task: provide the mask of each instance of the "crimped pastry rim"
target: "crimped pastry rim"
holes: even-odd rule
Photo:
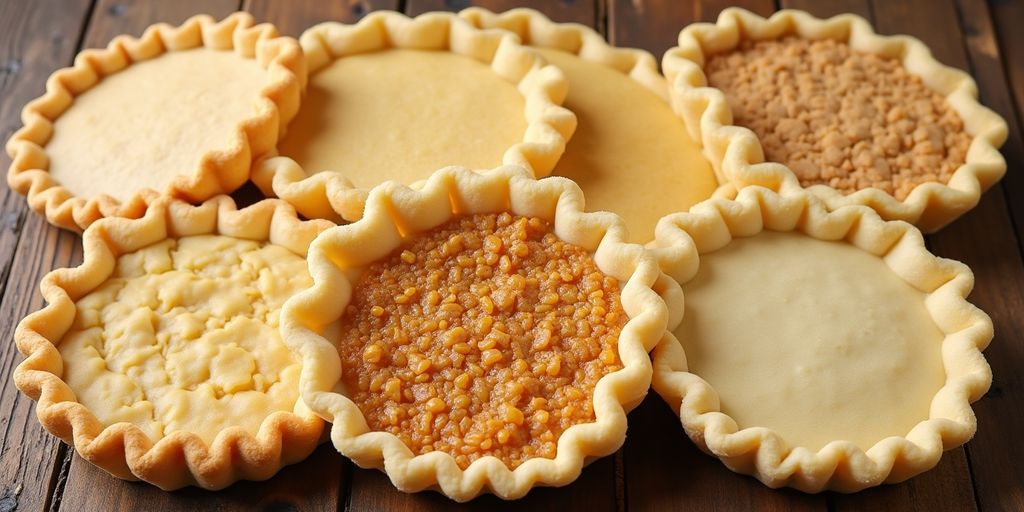
[[[142,217],[148,204],[164,193],[196,202],[236,189],[248,179],[251,160],[271,150],[298,109],[301,92],[305,86],[306,70],[301,48],[294,39],[280,36],[271,24],[254,25],[253,16],[239,11],[218,22],[208,15],[193,16],[177,27],[161,23],[149,26],[140,38],[123,35],[114,38],[105,48],[84,50],[77,55],[73,66],[56,71],[47,80],[45,94],[28,103],[22,111],[23,126],[7,141],[6,150],[12,160],[7,176],[9,187],[26,197],[32,209],[45,215],[52,225],[79,232],[102,217]],[[197,168],[175,177],[165,190],[158,191],[147,188],[136,191],[130,199],[122,201],[106,194],[86,198],[77,196],[54,179],[46,169],[48,162],[45,147],[57,118],[74,105],[74,97],[101,83],[103,77],[121,71],[136,62],[157,58],[167,52],[204,47],[230,49],[238,56],[257,60],[270,78],[254,103],[254,113],[237,125],[229,147],[215,149],[203,155]]]
[[[658,294],[679,299],[678,286],[660,271],[655,257],[638,245],[624,243],[625,229],[620,218],[608,212],[583,213],[583,195],[572,181],[555,177],[535,181],[524,167],[503,166],[481,174],[453,166],[435,172],[420,189],[414,190],[390,181],[371,191],[364,217],[360,221],[326,231],[312,244],[308,258],[314,286],[288,300],[280,316],[284,340],[303,357],[303,371],[300,381],[302,399],[312,410],[334,424],[330,432],[336,449],[360,466],[383,469],[397,488],[408,493],[432,488],[457,501],[466,501],[485,491],[506,499],[518,499],[536,485],[563,486],[577,478],[582,468],[591,458],[611,454],[625,441],[626,413],[645,397],[651,373],[648,352],[664,334],[669,315],[668,307]],[[559,437],[556,459],[533,458],[511,471],[496,457],[482,457],[462,471],[451,455],[439,451],[413,456],[412,451],[391,433],[370,431],[357,405],[333,389],[341,377],[341,364],[336,347],[317,331],[335,329],[353,288],[348,276],[390,252],[402,242],[402,235],[422,232],[444,223],[453,216],[453,209],[463,214],[506,211],[553,220],[558,237],[596,252],[595,259],[602,271],[624,282],[621,301],[630,319],[619,339],[619,354],[624,368],[599,380],[594,392],[596,422],[572,426]]]
[[[527,124],[522,140],[503,151],[502,163],[523,166],[532,170],[537,177],[547,176],[555,166],[576,126],[576,116],[562,106],[569,85],[559,68],[546,63],[540,55],[521,45],[515,36],[505,32],[478,29],[452,13],[430,12],[412,18],[394,11],[376,11],[354,24],[324,22],[307,29],[300,38],[311,75],[336,60],[349,55],[370,53],[393,48],[439,50],[469,57],[489,67],[499,76],[517,87],[524,100],[524,114]],[[305,216],[350,221],[360,219],[370,188],[356,187],[345,175],[354,169],[332,170],[306,170],[291,158],[273,155],[254,164],[252,180],[266,195],[279,197],[293,203]]]
[[[929,418],[917,424],[906,436],[885,438],[866,451],[847,441],[833,441],[815,453],[805,448],[791,448],[776,431],[759,426],[739,430],[734,420],[720,411],[718,395],[709,383],[688,371],[681,343],[669,332],[653,352],[653,388],[680,416],[685,432],[701,449],[721,459],[731,470],[754,476],[771,488],[786,486],[812,493],[827,490],[854,492],[880,484],[900,482],[934,467],[944,451],[966,443],[974,434],[978,423],[970,404],[980,398],[992,384],[992,371],[981,352],[993,338],[993,324],[986,314],[966,300],[974,284],[973,274],[965,264],[931,255],[919,230],[904,221],[884,221],[869,207],[855,205],[829,211],[820,199],[804,191],[781,195],[763,187],[753,186],[740,190],[737,200],[711,199],[695,206],[690,212],[668,215],[659,222],[655,247],[664,271],[682,284],[696,276],[700,254],[722,248],[737,236],[750,237],[764,230],[800,232],[818,240],[842,240],[881,258],[896,275],[926,294],[925,306],[945,336],[941,348],[947,381],[931,401]],[[678,322],[670,325],[670,331],[678,328]]]
[[[866,188],[847,195],[827,185],[816,185],[806,188],[833,209],[848,205],[869,205],[886,220],[903,220],[914,224],[927,234],[936,231],[977,205],[982,193],[1001,179],[1006,170],[1006,162],[998,150],[1007,137],[1007,125],[1001,117],[978,102],[977,85],[968,74],[938,62],[924,43],[910,35],[884,36],[876,34],[868,21],[854,14],[843,14],[827,19],[817,18],[803,11],[786,9],[777,12],[767,19],[740,8],[731,7],[722,11],[715,23],[694,23],[680,31],[677,46],[668,50],[663,57],[663,67],[670,81],[674,107],[681,113],[691,134],[704,151],[724,186],[717,196],[735,196],[736,189],[749,185],[759,185],[778,191],[802,188],[794,173],[780,163],[766,163],[760,141],[750,129],[733,125],[732,113],[723,93],[709,86],[703,71],[706,52],[719,53],[735,48],[742,39],[762,40],[794,35],[808,39],[830,38],[845,42],[858,51],[899,58],[905,69],[921,78],[928,88],[943,95],[962,121],[971,140],[965,163],[958,168],[947,184],[933,182],[920,184],[902,201],[879,189]]]
[[[293,412],[274,412],[263,421],[256,436],[238,427],[219,431],[210,446],[192,432],[176,431],[155,442],[137,426],[123,422],[104,427],[88,408],[76,401],[74,393],[62,379],[63,361],[56,345],[71,326],[76,313],[75,302],[108,279],[118,256],[169,238],[215,233],[244,239],[268,241],[304,256],[313,237],[334,224],[324,220],[301,221],[291,206],[281,201],[269,199],[239,210],[229,196],[216,196],[198,207],[167,197],[156,200],[141,219],[108,218],[95,223],[83,234],[84,260],[80,267],[56,269],[44,276],[39,288],[48,306],[20,320],[13,339],[26,359],[17,366],[12,377],[20,391],[37,401],[36,414],[43,428],[72,446],[85,459],[117,477],[128,480],[144,480],[167,491],[190,485],[216,490],[242,479],[262,480],[273,476],[280,468],[305,458],[317,445],[324,424],[298,401]]]

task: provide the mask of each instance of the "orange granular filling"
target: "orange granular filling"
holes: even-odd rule
[[[554,458],[558,437],[570,426],[595,421],[592,398],[596,383],[605,375],[621,368],[616,342],[627,317],[620,304],[618,281],[601,273],[587,250],[557,239],[546,221],[503,213],[461,217],[410,240],[386,260],[371,265],[359,280],[343,319],[344,331],[339,345],[346,391],[362,412],[372,430],[391,432],[417,454],[438,450],[451,454],[462,469],[480,457],[491,455],[513,468],[532,457]]]
[[[706,68],[709,84],[724,91],[738,124],[752,129],[760,138],[768,160],[788,164],[804,186],[826,184],[847,193],[870,187],[881,189],[902,200],[919,184],[929,182],[946,183],[964,162],[970,142],[961,120],[942,96],[928,89],[920,78],[908,72],[898,60],[853,51],[847,44],[833,40],[811,41],[790,37],[775,41],[745,42],[736,50],[709,58]]]

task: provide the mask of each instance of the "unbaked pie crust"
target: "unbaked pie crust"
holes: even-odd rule
[[[936,466],[943,452],[969,441],[977,427],[970,403],[980,398],[991,384],[992,372],[981,353],[994,335],[990,318],[965,300],[973,285],[973,273],[961,263],[936,257],[925,249],[922,234],[906,222],[883,221],[865,206],[848,206],[829,213],[819,199],[802,191],[782,196],[762,187],[745,187],[736,201],[713,199],[695,206],[690,212],[667,216],[659,224],[655,246],[664,270],[682,284],[686,305],[682,319],[654,350],[654,389],[679,413],[686,435],[732,470],[754,476],[770,487],[791,486],[809,493],[829,489],[850,493],[884,483],[900,482]]]
[[[626,428],[626,412],[639,403],[645,395],[650,372],[648,351],[663,336],[669,315],[663,296],[678,298],[676,283],[660,272],[654,256],[639,245],[624,243],[625,231],[620,219],[608,212],[582,213],[583,195],[571,181],[561,178],[534,179],[526,169],[509,165],[479,174],[460,168],[447,168],[434,173],[417,191],[390,181],[372,190],[362,220],[327,231],[312,244],[308,259],[315,286],[287,301],[280,320],[285,341],[303,357],[301,397],[312,410],[333,423],[331,437],[337,449],[360,466],[383,469],[399,489],[410,493],[433,487],[456,501],[466,501],[486,491],[505,499],[520,498],[536,485],[562,486],[578,477],[583,465],[594,458],[610,454],[623,444]],[[558,439],[555,458],[531,457],[512,469],[492,455],[476,459],[463,470],[450,454],[435,450],[417,456],[395,434],[371,430],[357,405],[339,391],[342,370],[337,341],[344,326],[339,324],[353,294],[353,283],[370,264],[387,257],[409,237],[443,225],[454,216],[503,212],[550,221],[557,238],[591,252],[600,272],[621,282],[621,303],[629,318],[618,339],[618,355],[623,369],[605,375],[597,382],[592,403],[597,421],[570,426]],[[375,361],[380,353],[368,355]]]
[[[691,135],[702,147],[724,187],[717,194],[723,197],[734,196],[737,188],[756,184],[778,191],[801,189],[796,177],[784,164],[766,163],[760,141],[750,130],[733,125],[733,116],[725,96],[720,90],[710,87],[703,68],[709,55],[727,52],[738,47],[743,40],[759,41],[794,36],[807,39],[834,39],[848,44],[854,51],[899,59],[906,70],[920,78],[927,88],[942,95],[963,122],[965,131],[972,139],[964,162],[946,183],[930,182],[917,185],[902,202],[880,189],[865,188],[848,195],[826,185],[813,185],[807,189],[822,198],[831,210],[846,205],[868,205],[885,219],[911,222],[927,233],[936,231],[975,206],[981,194],[1004,175],[1007,163],[997,149],[1007,138],[1007,124],[995,113],[979,104],[976,83],[967,73],[938,63],[920,40],[907,36],[878,36],[865,19],[849,13],[822,20],[798,10],[781,10],[767,19],[740,8],[724,9],[715,24],[699,23],[688,26],[679,34],[678,46],[667,51],[663,59],[663,67],[670,82],[674,106],[684,119]]]
[[[653,56],[642,50],[609,46],[600,34],[583,25],[572,23],[555,23],[536,10],[519,8],[498,14],[474,6],[459,14],[482,28],[500,28],[517,34],[525,44],[536,48],[548,61],[562,70],[571,84],[564,104],[578,116],[579,125],[552,174],[571,178],[579,184],[587,198],[587,209],[612,211],[624,218],[632,242],[647,242],[653,239],[654,228],[659,218],[669,213],[687,210],[690,206],[711,196],[718,184],[713,171],[679,118],[668,105],[668,88]]]
[[[77,55],[74,66],[59,70],[48,78],[46,94],[26,105],[21,115],[25,125],[9,139],[5,148],[13,161],[8,172],[9,186],[27,197],[30,206],[58,227],[80,231],[99,218],[111,216],[135,218],[143,216],[147,204],[163,193],[196,202],[236,189],[248,179],[252,161],[273,149],[285,127],[297,111],[306,76],[305,63],[299,44],[293,39],[279,36],[271,24],[254,25],[252,16],[238,12],[218,22],[206,15],[194,16],[176,28],[162,23],[149,27],[139,39],[119,35],[103,49],[88,49]]]
[[[253,180],[265,194],[287,199],[305,216],[351,221],[359,219],[369,188],[391,178],[410,185],[423,180],[435,169],[452,164],[483,170],[502,164],[517,164],[532,169],[537,176],[546,176],[556,164],[576,126],[575,115],[560,106],[569,88],[563,74],[505,32],[480,30],[450,13],[428,13],[412,19],[396,12],[374,12],[352,26],[329,21],[310,28],[300,38],[310,69],[310,82],[303,108],[278,148],[279,157],[264,159],[254,167]]]
[[[120,478],[146,481],[166,490],[192,485],[218,490],[239,479],[268,479],[283,466],[306,458],[319,442],[323,423],[298,400],[300,362],[281,340],[276,327],[281,305],[290,294],[309,285],[304,256],[313,237],[334,224],[324,220],[300,221],[291,207],[277,200],[266,200],[239,211],[227,196],[218,196],[197,207],[169,197],[155,201],[142,219],[104,219],[84,231],[84,262],[78,267],[53,271],[39,285],[48,306],[22,319],[15,332],[16,345],[26,358],[13,373],[18,388],[38,402],[36,413],[44,428],[74,447],[83,458]]]

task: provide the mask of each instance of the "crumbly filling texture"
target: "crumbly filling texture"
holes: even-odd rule
[[[946,183],[965,160],[970,141],[962,121],[941,95],[927,88],[918,77],[908,72],[898,60],[854,51],[845,43],[829,39],[812,41],[789,36],[780,40],[745,41],[734,51],[712,56],[705,66],[710,85],[725,92],[737,124],[753,129],[761,140],[767,160],[788,164],[804,186],[826,184],[846,193],[870,187],[878,188],[902,200],[919,184],[930,182]]]
[[[224,428],[238,426],[255,435],[266,416],[278,411],[293,411],[298,396],[299,360],[286,348],[278,332],[279,311],[285,299],[312,284],[303,258],[279,246],[215,235],[169,239],[119,257],[113,275],[97,289],[78,300],[75,322],[58,346],[64,361],[64,378],[82,404],[89,408],[105,426],[124,421],[137,425],[155,441],[175,431],[194,432],[209,444]]]
[[[603,274],[585,249],[559,240],[545,220],[501,213],[460,217],[410,240],[387,259],[370,266],[357,283],[341,324],[347,326],[339,342],[345,390],[359,407],[372,430],[394,433],[417,455],[437,450],[451,454],[462,469],[483,456],[495,456],[512,468],[533,457],[555,458],[558,438],[570,426],[595,421],[592,398],[598,379],[621,368],[617,347],[618,336],[628,317],[620,306],[618,281]]]

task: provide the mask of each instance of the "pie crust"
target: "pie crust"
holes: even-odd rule
[[[124,421],[106,425],[77,396],[66,378],[69,366],[62,358],[59,345],[80,319],[77,303],[102,287],[117,271],[119,258],[166,240],[212,234],[267,243],[303,258],[313,237],[334,224],[324,220],[300,221],[291,206],[277,200],[265,200],[238,211],[230,197],[220,195],[196,207],[166,196],[153,203],[142,219],[110,219],[95,223],[83,234],[84,262],[78,267],[55,270],[43,278],[39,288],[48,305],[23,319],[16,328],[15,342],[26,358],[13,372],[17,388],[38,402],[37,415],[41,424],[50,432],[75,448],[81,456],[118,478],[146,481],[166,490],[192,485],[218,490],[240,479],[261,480],[269,478],[283,466],[304,459],[318,444],[324,424],[297,400],[292,411],[276,411],[262,420],[256,433],[237,425],[218,431],[209,443],[194,431],[176,430],[155,441],[135,423]],[[195,366],[191,358],[185,366],[177,365],[171,371],[185,371]],[[198,259],[217,257],[217,253],[199,254]],[[120,336],[130,348],[132,341],[127,334]],[[144,353],[135,358],[134,364],[142,364]],[[113,387],[106,392],[116,396],[105,400],[118,400]],[[178,293],[162,286],[159,293]],[[157,399],[143,395],[143,402]],[[111,352],[100,357],[115,357]],[[193,293],[192,288],[179,293]],[[230,309],[230,305],[213,306]]]
[[[147,204],[163,193],[196,202],[236,189],[248,179],[252,161],[273,148],[287,124],[296,113],[307,75],[300,45],[293,39],[279,36],[271,24],[256,24],[248,13],[235,13],[218,22],[205,15],[194,16],[176,28],[162,23],[150,26],[140,38],[119,35],[104,49],[88,49],[77,55],[74,66],[56,71],[47,81],[47,93],[25,105],[22,115],[24,124],[5,145],[13,161],[8,172],[8,185],[26,197],[32,209],[45,215],[51,224],[79,232],[98,219],[111,216],[137,218],[143,215]],[[92,111],[107,108],[122,111],[112,101],[150,102],[149,108],[186,108],[191,103],[206,104],[211,89],[226,87],[221,79],[232,76],[228,64],[253,61],[261,69],[248,71],[247,75],[265,74],[266,83],[252,99],[251,107],[239,104],[232,115],[214,124],[227,127],[219,142],[212,144],[205,138],[189,137],[191,118],[177,121],[166,115],[142,117],[128,125],[106,121],[110,116]],[[99,168],[87,168],[68,176],[86,174],[76,186],[88,192],[70,190],[49,172],[54,155],[47,153],[47,146],[55,141],[63,117],[88,97],[89,113],[76,114],[63,140],[74,147],[73,138],[103,127],[114,132],[101,144],[71,151],[78,166],[87,157]],[[112,172],[109,154],[137,153],[141,159],[158,147],[142,147],[147,141],[131,125],[136,124],[147,134],[156,128],[177,139],[164,142],[182,155],[185,173],[150,180],[138,169],[120,168],[118,173]],[[186,81],[179,76],[168,76],[153,66],[161,65],[188,71],[188,81],[194,81],[201,70],[194,62],[216,58],[219,62],[208,72],[217,74],[204,83],[198,97],[186,100],[185,93],[175,94]],[[164,88],[172,97],[149,99],[155,88]],[[151,158],[147,171],[163,160],[175,161],[172,155]],[[94,100],[86,93],[102,92],[105,81],[112,92]],[[125,192],[116,198],[117,192],[97,192],[102,189]],[[253,87],[251,83],[240,82],[239,88]],[[113,183],[103,181],[109,176]]]
[[[720,393],[702,377],[690,372],[684,346],[672,333],[665,336],[653,353],[653,388],[679,413],[685,432],[703,450],[721,459],[733,471],[752,475],[770,487],[790,486],[809,493],[830,490],[853,492],[876,485],[903,481],[937,465],[943,451],[966,443],[976,431],[976,418],[969,404],[980,398],[991,385],[992,373],[981,352],[993,337],[993,326],[988,316],[965,300],[973,285],[973,274],[964,264],[936,257],[927,251],[921,233],[905,222],[881,220],[875,212],[865,206],[848,206],[829,213],[820,199],[804,192],[780,195],[760,186],[742,188],[736,201],[712,199],[694,207],[690,212],[668,216],[659,223],[655,248],[664,271],[683,284],[684,295],[689,281],[696,279],[702,258],[731,244],[735,240],[747,240],[763,231],[781,232],[815,243],[824,239],[832,249],[849,244],[863,252],[855,255],[864,260],[879,259],[892,273],[893,280],[911,296],[941,340],[941,360],[931,366],[945,371],[936,394],[920,410],[928,418],[917,422],[904,436],[887,433],[870,447],[848,440],[790,443],[780,430],[763,426],[738,425],[739,421],[724,412],[727,393]],[[863,346],[890,349],[889,341],[905,339],[914,344],[921,333],[908,326],[886,336],[886,342],[866,340],[865,334],[878,316],[890,315],[900,320],[911,318],[909,302],[895,308],[878,307],[862,317],[855,297],[876,296],[872,290],[843,276],[845,289],[832,295],[858,312],[846,315],[870,320],[848,329],[828,315],[844,316],[827,307],[816,316],[805,314],[787,299],[773,302],[794,312],[793,319],[828,319],[837,339],[848,331],[855,342],[846,349],[827,341],[806,346],[830,348],[812,357],[807,367],[792,366],[799,374],[825,361],[820,378],[804,376],[815,383],[790,386],[791,399],[768,398],[794,405],[786,410],[805,412],[803,401],[826,395],[831,402],[805,415],[811,421],[824,410],[842,412],[848,400],[873,409],[866,414],[885,415],[903,402],[875,389],[902,378],[901,373],[925,362],[901,351],[905,345],[884,356],[857,350]],[[786,339],[778,341],[762,368],[774,368],[763,381],[751,375],[747,384],[772,389],[775,381],[789,379]],[[739,290],[732,296],[737,304],[752,295],[772,303],[773,291]],[[833,388],[833,373],[860,377],[859,385],[843,382]],[[767,337],[776,327],[760,323],[752,327]],[[826,281],[832,276],[811,270],[814,280]],[[802,329],[800,335],[815,340],[815,329]],[[866,372],[854,366],[880,360]],[[800,302],[807,289],[798,289],[792,302]],[[803,303],[825,303],[825,298],[814,296]],[[786,317],[768,311],[760,313],[770,318]],[[807,358],[803,343],[795,351]],[[842,397],[842,392],[872,395]],[[687,332],[670,325],[675,334]],[[820,396],[818,386],[828,388]],[[830,336],[832,329],[820,330]]]
[[[815,185],[807,188],[833,209],[846,205],[864,205],[872,207],[885,219],[911,222],[927,233],[936,231],[975,206],[981,194],[1004,175],[1007,163],[997,149],[1007,138],[1007,124],[996,114],[978,103],[976,83],[966,73],[939,63],[921,41],[908,36],[878,36],[865,19],[847,13],[823,20],[797,10],[781,10],[767,19],[740,8],[729,8],[722,11],[716,24],[700,23],[688,26],[679,35],[678,46],[667,51],[663,59],[663,68],[670,81],[674,107],[683,117],[691,134],[703,148],[725,189],[720,195],[735,195],[735,189],[750,185],[759,185],[778,191],[801,188],[796,176],[782,164],[766,163],[760,141],[750,130],[733,125],[733,115],[723,93],[709,86],[703,69],[707,56],[732,50],[744,40],[761,41],[793,35],[808,39],[834,39],[848,44],[853,50],[900,60],[908,72],[919,77],[927,88],[941,94],[963,122],[965,131],[972,137],[965,163],[956,170],[947,184],[932,182],[920,184],[902,201],[879,189],[865,188],[848,195],[826,185]]]
[[[478,30],[451,13],[429,13],[413,18],[394,12],[373,12],[352,26],[330,21],[307,29],[300,39],[310,70],[310,95],[319,73],[330,73],[335,65],[367,65],[376,54],[390,58],[391,62],[380,62],[381,69],[415,65],[415,61],[402,61],[403,53],[425,50],[456,58],[436,62],[438,66],[458,63],[451,60],[465,61],[453,73],[464,75],[471,71],[463,66],[477,67],[517,90],[525,109],[520,115],[525,129],[510,147],[497,149],[488,168],[498,164],[516,164],[529,168],[538,176],[546,176],[557,162],[576,126],[575,115],[560,106],[569,87],[560,70],[544,62],[536,53],[521,46],[515,37],[502,31]],[[374,169],[306,169],[294,159],[281,156],[262,160],[255,165],[252,179],[266,195],[275,195],[292,203],[304,216],[350,221],[359,220],[370,187],[386,179],[374,178],[374,183],[354,183]],[[422,151],[446,151],[445,145],[432,141],[423,143]],[[439,112],[428,117],[443,122],[446,112]],[[471,162],[452,161],[440,165],[471,165]],[[422,170],[422,178],[428,176],[438,165]],[[465,142],[466,149],[471,150],[479,144]],[[444,76],[446,81],[470,80]],[[382,148],[370,147],[365,151],[380,152]],[[420,86],[411,83],[407,89],[411,91]],[[418,178],[401,181],[418,182]]]
[[[555,23],[539,12],[531,9],[519,8],[497,14],[480,7],[470,7],[459,14],[478,27],[503,29],[515,33],[526,44],[536,48],[546,59],[564,72],[571,85],[564,105],[578,115],[579,125],[552,174],[571,178],[584,190],[591,211],[612,211],[624,218],[632,242],[652,241],[657,220],[666,214],[687,210],[690,206],[711,196],[718,185],[713,170],[687,132],[684,124],[668,104],[668,86],[652,55],[643,50],[610,46],[599,33],[583,25],[572,23]]]
[[[459,502],[489,491],[504,499],[520,498],[536,485],[563,486],[576,479],[585,463],[618,450],[624,441],[627,412],[645,397],[650,372],[648,350],[662,337],[670,314],[659,292],[673,302],[680,298],[677,285],[660,271],[654,256],[639,245],[622,243],[625,233],[622,222],[611,212],[582,213],[583,195],[571,181],[561,178],[533,179],[527,169],[506,165],[481,174],[454,167],[439,170],[417,191],[389,181],[370,192],[364,217],[358,222],[328,230],[312,244],[308,259],[315,286],[287,301],[280,320],[285,341],[304,358],[300,385],[302,400],[316,413],[334,423],[330,434],[337,449],[362,467],[383,469],[397,488],[408,493],[432,488]],[[464,214],[504,212],[551,221],[557,238],[590,251],[601,272],[622,282],[621,303],[629,319],[621,333],[617,349],[623,368],[598,380],[592,400],[597,421],[570,426],[558,439],[556,458],[530,458],[512,470],[493,456],[478,458],[462,471],[452,456],[439,450],[416,456],[395,434],[371,430],[356,404],[337,390],[342,371],[337,347],[329,339],[338,337],[339,323],[352,295],[353,282],[368,265],[391,254],[407,237],[442,225],[457,213]]]

